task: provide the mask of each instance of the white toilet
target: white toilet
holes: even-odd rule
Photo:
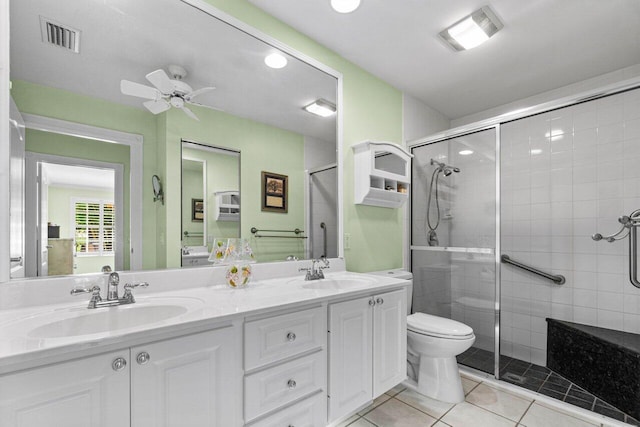
[[[464,395],[457,363],[456,356],[470,348],[476,340],[472,328],[460,322],[453,320],[423,313],[416,313],[408,316],[407,320],[408,354],[408,368],[410,379],[418,392],[422,394],[444,402],[457,403],[464,401]]]
[[[457,403],[464,401],[464,395],[457,363],[456,356],[462,353],[471,347],[475,341],[475,336],[472,328],[460,322],[446,318],[420,313],[410,314],[413,289],[412,273],[401,270],[377,272],[377,274],[400,278],[411,281],[407,294],[408,301],[407,308],[407,330],[408,348],[407,363],[409,379],[407,384],[419,393],[444,402]]]

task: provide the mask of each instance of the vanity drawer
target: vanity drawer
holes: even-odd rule
[[[268,417],[254,423],[249,426],[251,427],[324,427],[327,423],[327,398],[325,394],[321,392],[313,396],[280,411]]]
[[[301,398],[326,389],[326,354],[323,350],[318,352],[250,375],[245,377],[245,420],[250,421],[268,412]]]
[[[254,321],[245,323],[245,370],[251,370],[288,357],[294,356],[301,353],[325,346],[327,330],[326,321],[326,309],[322,307],[316,308]]]

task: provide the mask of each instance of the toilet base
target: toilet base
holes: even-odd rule
[[[455,357],[429,357],[421,354],[417,385],[417,390],[419,393],[437,400],[450,403],[459,403],[463,402],[465,398],[457,362]]]

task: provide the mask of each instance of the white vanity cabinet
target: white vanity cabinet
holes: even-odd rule
[[[238,398],[241,394],[242,365],[239,355],[242,352],[240,330],[232,326],[131,348],[131,427],[184,426],[230,427],[242,425],[242,402]]]
[[[326,306],[318,306],[313,308],[267,317],[252,319],[245,322],[245,347],[244,410],[245,420],[251,427],[276,426],[323,426],[327,424],[326,399],[327,366],[326,337],[327,323]]]
[[[0,425],[10,427],[86,427],[209,426],[230,427],[242,425],[242,402],[238,397],[241,393],[241,341],[239,328],[227,327],[125,349],[119,351],[24,371],[0,377]]]
[[[348,415],[402,381],[406,378],[406,289],[335,303],[329,305],[329,422]]]
[[[0,425],[9,427],[120,427],[129,425],[130,413],[129,384],[129,351],[127,350],[113,352],[0,376]]]

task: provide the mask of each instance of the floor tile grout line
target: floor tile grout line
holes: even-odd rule
[[[521,423],[525,416],[531,408],[536,401],[534,400],[531,401],[529,405],[520,418],[516,423],[518,425]]]
[[[418,411],[432,418],[436,419],[436,422],[440,420],[439,419],[433,415],[428,413],[427,412],[408,403],[394,397],[397,401]],[[456,405],[455,403],[454,406]]]
[[[512,422],[516,422],[516,425],[518,422],[511,419],[505,416],[491,410],[478,405],[472,402],[469,402],[465,400],[465,402],[478,408],[486,411],[493,414]]]

